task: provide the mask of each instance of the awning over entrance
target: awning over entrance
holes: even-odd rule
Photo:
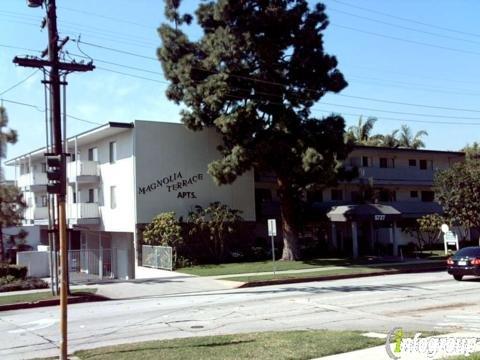
[[[389,205],[375,204],[359,204],[357,205],[343,205],[335,207],[327,213],[327,217],[334,222],[363,221],[394,221],[400,219],[402,216],[401,212]]]

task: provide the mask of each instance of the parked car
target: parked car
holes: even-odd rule
[[[452,256],[447,259],[447,270],[449,274],[453,275],[454,279],[458,281],[462,280],[463,276],[468,275],[480,276],[480,249],[479,245],[474,247],[467,247],[459,250]]]

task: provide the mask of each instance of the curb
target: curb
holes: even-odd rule
[[[0,311],[6,311],[24,309],[41,307],[56,306],[60,305],[60,299],[49,299],[47,300],[41,300],[33,302],[29,302],[10,304],[0,305]],[[94,302],[107,301],[111,299],[101,295],[83,293],[76,293],[79,295],[70,296],[68,299],[68,305],[73,304],[89,302]]]
[[[429,267],[418,269],[413,269],[397,270],[367,273],[323,276],[298,278],[258,281],[247,282],[237,287],[238,288],[258,287],[263,286],[273,285],[288,284],[308,282],[319,281],[339,280],[344,279],[352,279],[357,278],[390,275],[404,274],[411,273],[416,273],[433,272],[446,270],[446,265],[438,265],[436,266]]]

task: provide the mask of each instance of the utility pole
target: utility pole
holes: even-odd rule
[[[60,41],[57,28],[56,0],[27,0],[29,7],[39,7],[45,5],[47,17],[44,22],[48,28],[48,48],[43,54],[48,54],[48,60],[34,57],[15,57],[13,62],[18,65],[26,67],[43,68],[49,68],[49,78],[47,82],[50,86],[50,98],[52,145],[53,153],[45,154],[47,158],[47,176],[49,180],[47,187],[47,192],[56,194],[58,210],[58,232],[60,243],[60,258],[61,278],[60,301],[60,329],[61,333],[60,360],[67,360],[68,349],[67,336],[67,322],[68,282],[67,241],[66,196],[66,154],[63,150],[62,139],[61,97],[60,86],[65,84],[60,81],[60,71],[65,75],[71,72],[82,72],[94,70],[92,62],[87,64],[74,62],[68,63],[59,61],[59,52],[69,38]]]

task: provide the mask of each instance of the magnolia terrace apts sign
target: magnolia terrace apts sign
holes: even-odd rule
[[[201,173],[188,177],[184,177],[180,171],[178,171],[164,177],[155,180],[147,186],[139,186],[138,191],[139,195],[145,195],[148,193],[156,191],[177,192],[177,198],[187,198],[196,199],[197,197],[194,191],[191,191],[190,187],[194,184],[200,181],[204,180],[203,174]]]

